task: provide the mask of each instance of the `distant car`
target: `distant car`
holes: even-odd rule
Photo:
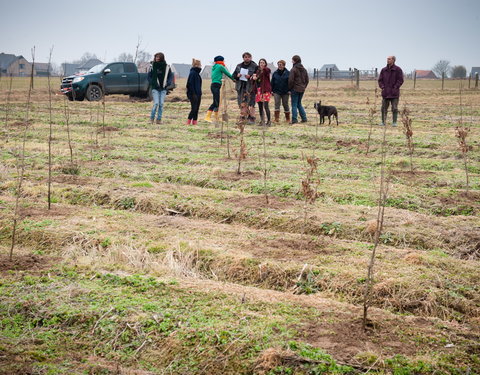
[[[147,73],[138,73],[137,66],[131,62],[115,62],[107,64],[99,64],[90,69],[87,73],[74,75],[63,78],[60,91],[67,96],[70,101],[77,100],[81,101],[85,99],[92,101],[98,101],[102,99],[103,95],[121,94],[139,97],[151,97],[149,81]]]

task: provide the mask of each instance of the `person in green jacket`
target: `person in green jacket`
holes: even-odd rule
[[[223,75],[225,75],[234,81],[232,76],[225,67],[224,60],[224,56],[216,56],[214,59],[214,64],[212,68],[212,77],[211,90],[213,97],[213,102],[210,106],[206,114],[205,121],[212,123],[211,117],[213,112],[214,114],[216,122],[218,119],[218,112],[220,104],[220,90],[222,85],[222,81]]]

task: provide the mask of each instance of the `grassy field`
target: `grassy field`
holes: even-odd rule
[[[358,90],[348,81],[312,82],[303,100],[310,122],[292,126],[283,122],[264,131],[256,125],[245,126],[246,159],[241,162],[241,174],[237,174],[240,134],[235,122],[239,114],[231,84],[227,85],[229,121],[223,124],[184,125],[189,109],[183,82],[166,100],[163,125],[149,124],[151,103],[122,96],[107,97],[105,102],[69,102],[55,92],[60,81],[52,78],[52,209],[47,209],[49,107],[47,79],[36,79],[26,124],[28,78],[15,78],[9,92],[9,78],[0,79],[0,374],[424,374],[480,374],[480,90],[468,89],[468,83],[450,80],[442,91],[440,81],[405,82],[399,108],[408,107],[413,123],[414,152],[411,159],[402,126],[386,128],[386,152],[388,184],[384,227],[378,248],[368,330],[361,326],[363,294],[376,225],[383,128],[378,126],[380,99],[375,97],[375,81],[361,82]],[[25,141],[25,172],[19,201],[17,239],[12,261],[9,256],[18,185],[19,159]],[[301,182],[306,179],[307,157],[318,160],[314,178],[319,198],[305,206]],[[340,126],[320,125],[312,104],[317,101],[338,107]],[[455,126],[469,127],[466,165],[455,134]],[[204,81],[201,119],[211,100],[208,81]]]

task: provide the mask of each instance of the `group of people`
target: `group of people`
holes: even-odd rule
[[[252,60],[252,56],[248,51],[242,54],[243,61],[235,67],[233,75],[226,69],[223,56],[215,56],[211,76],[211,89],[213,100],[206,114],[205,121],[212,122],[212,117],[218,121],[220,102],[220,94],[224,76],[233,81],[237,92],[237,100],[242,119],[252,124],[256,121],[254,105],[258,104],[260,118],[259,125],[270,126],[272,121],[269,105],[272,94],[274,98],[274,123],[280,122],[280,109],[282,105],[286,121],[291,124],[298,123],[298,114],[301,122],[308,122],[307,115],[302,103],[302,99],[309,82],[308,71],[303,67],[301,57],[295,54],[292,58],[293,68],[289,71],[286,67],[286,62],[280,59],[277,63],[277,70],[272,74],[266,60],[262,58],[257,64]],[[395,65],[396,56],[388,56],[387,65],[381,72],[378,81],[383,97],[381,112],[383,117],[380,125],[385,125],[388,107],[392,105],[393,120],[392,125],[397,126],[398,108],[400,88],[403,83],[403,73],[400,67]],[[151,123],[155,122],[155,114],[157,124],[161,123],[165,97],[173,82],[173,74],[167,64],[163,53],[156,53],[149,74],[149,78],[152,91],[153,105],[150,116]],[[187,125],[197,125],[202,95],[201,61],[192,58],[192,66],[186,84],[187,94],[191,107],[187,120]],[[289,100],[292,108],[290,113]]]
[[[283,59],[277,62],[277,69],[272,75],[266,59],[260,59],[258,64],[252,60],[252,56],[248,51],[242,54],[243,61],[235,67],[233,75],[226,69],[223,56],[215,56],[211,76],[211,89],[213,100],[206,114],[205,121],[210,122],[219,118],[220,96],[223,78],[226,77],[234,82],[237,93],[237,100],[242,118],[251,124],[256,122],[255,107],[258,104],[260,118],[259,125],[271,126],[272,121],[269,103],[273,95],[275,101],[274,116],[274,122],[280,122],[281,105],[283,108],[286,121],[291,124],[298,123],[298,113],[302,122],[308,121],[305,109],[302,105],[302,98],[309,82],[308,74],[301,62],[300,56],[296,55],[292,57],[293,68],[289,71],[286,67],[286,63]],[[173,75],[165,61],[164,53],[156,53],[149,74],[149,78],[152,91],[153,105],[150,116],[151,123],[161,124],[164,102],[168,87],[173,80]],[[201,61],[192,58],[192,65],[186,84],[187,94],[191,107],[187,120],[187,125],[197,125],[202,95]],[[291,101],[292,112],[290,112],[289,98]]]

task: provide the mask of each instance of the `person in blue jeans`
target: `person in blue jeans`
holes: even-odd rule
[[[173,74],[170,69],[165,60],[165,57],[163,53],[159,52],[154,55],[154,60],[148,75],[149,80],[152,93],[153,105],[150,116],[150,122],[153,123],[157,114],[156,124],[161,124],[162,122],[163,107],[166,95],[167,95],[167,88],[173,81]]]
[[[290,72],[288,80],[288,87],[290,91],[291,96],[292,112],[292,119],[290,124],[294,124],[298,123],[298,112],[301,118],[301,122],[306,122],[308,121],[304,107],[302,105],[302,99],[309,82],[308,73],[301,63],[301,58],[297,55],[293,55],[292,60],[293,66]]]

